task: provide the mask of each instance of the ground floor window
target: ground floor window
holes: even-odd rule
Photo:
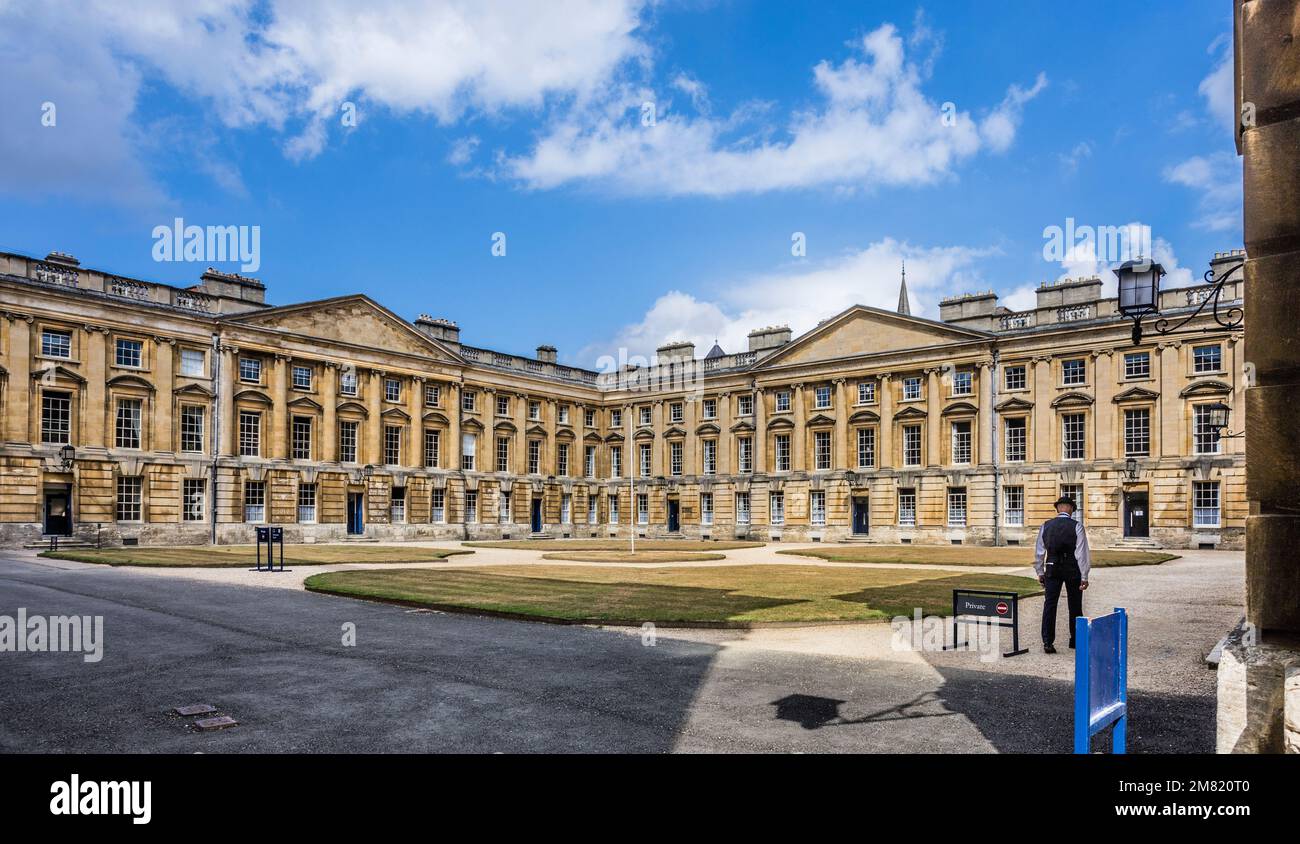
[[[588,524],[593,525],[598,524],[598,498],[594,495],[588,495],[587,502],[587,518]]]
[[[1006,525],[1010,527],[1024,526],[1024,486],[1008,486],[1003,489],[1004,507],[1004,520]]]
[[[122,476],[117,478],[116,517],[117,521],[142,521],[142,478],[138,476]]]
[[[812,525],[822,526],[826,524],[826,500],[824,491],[812,491],[810,494],[810,516]]]
[[[615,494],[608,495],[609,518],[608,520],[610,524],[619,524],[618,496]]]
[[[712,525],[714,514],[713,497],[712,493],[700,493],[701,524],[706,525]]]
[[[750,495],[748,492],[737,492],[735,495],[735,500],[736,520],[738,524],[749,524],[751,520]]]
[[[301,483],[298,488],[297,506],[298,516],[298,522],[306,524],[315,523],[317,519],[317,488],[315,483]]]
[[[967,494],[965,488],[949,488],[947,498],[948,526],[953,527],[964,527],[967,522]]]
[[[774,492],[769,495],[770,523],[773,525],[783,525],[785,518],[784,495],[782,492]]]
[[[244,488],[244,522],[255,523],[265,521],[265,483],[260,481],[246,481]]]
[[[406,521],[406,487],[393,487],[390,502],[390,521],[393,523],[401,523]]]
[[[903,526],[916,526],[916,499],[915,488],[904,488],[898,490],[898,525]]]
[[[1193,485],[1193,527],[1216,528],[1221,525],[1220,499],[1220,486],[1218,481],[1195,481]]]
[[[432,523],[445,523],[446,519],[445,508],[445,490],[441,489],[434,489],[431,493],[431,498],[430,519]]]
[[[1081,521],[1082,517],[1083,501],[1083,484],[1062,484],[1060,488],[1061,492],[1061,496],[1070,498],[1075,502],[1076,506],[1073,518],[1077,521]]]
[[[476,491],[466,491],[464,496],[465,510],[465,522],[469,523],[478,522],[478,517],[477,505],[478,503],[478,496]]]
[[[570,524],[572,513],[572,494],[564,493],[561,499],[561,524]]]
[[[637,518],[638,524],[644,525],[649,523],[648,500],[648,494],[637,494],[636,500],[637,510]]]
[[[204,520],[207,483],[206,479],[185,479],[183,485],[183,521],[200,521]]]
[[[511,505],[511,493],[503,491],[499,495],[499,522],[502,524],[508,524],[512,522]]]

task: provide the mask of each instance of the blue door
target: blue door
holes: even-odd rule
[[[538,497],[532,498],[531,517],[531,529],[533,533],[542,533],[542,499]]]
[[[680,531],[679,514],[679,499],[668,499],[668,533],[676,533]]]
[[[869,499],[865,497],[854,497],[852,500],[852,531],[854,535],[865,535],[869,533]]]
[[[360,535],[364,533],[363,505],[364,497],[362,493],[350,492],[348,496],[347,517],[347,534],[352,535]]]

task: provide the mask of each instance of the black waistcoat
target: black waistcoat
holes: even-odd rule
[[[1043,538],[1046,554],[1045,558],[1047,566],[1056,566],[1056,573],[1059,577],[1080,573],[1075,555],[1075,549],[1077,540],[1076,523],[1072,518],[1064,518],[1057,516],[1044,523]]]

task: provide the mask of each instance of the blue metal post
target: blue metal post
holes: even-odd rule
[[[1075,630],[1076,654],[1075,659],[1074,754],[1088,754],[1090,749],[1090,663],[1089,654],[1090,648],[1089,621],[1087,617],[1081,616],[1075,620]]]
[[[1124,707],[1124,715],[1117,720],[1112,730],[1112,752],[1116,754],[1126,754],[1127,702],[1127,643],[1128,623],[1126,611],[1122,608],[1114,608],[1119,617],[1118,651],[1117,668],[1119,672],[1119,697]]]

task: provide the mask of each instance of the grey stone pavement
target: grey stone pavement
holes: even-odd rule
[[[640,630],[550,625],[407,609],[301,591],[301,580],[320,566],[274,576],[227,570],[113,568],[39,559],[25,552],[0,551],[0,613],[103,615],[106,641],[103,661],[88,665],[79,654],[0,653],[0,752],[906,752],[1068,752],[1071,747],[1073,653],[1046,656],[1039,651],[1037,598],[1023,602],[1022,640],[1032,653],[986,663],[970,652],[898,652],[887,624],[732,630],[658,630],[653,646],[644,645]],[[1130,752],[1212,752],[1215,678],[1201,658],[1242,616],[1244,564],[1240,553],[1184,551],[1184,558],[1157,566],[1099,569],[1084,600],[1089,615],[1125,605],[1130,615]],[[237,728],[199,733],[170,708],[202,701],[239,720]],[[767,548],[734,553],[734,563],[803,563]],[[489,564],[526,559],[512,551],[509,558],[483,553],[439,565]],[[343,623],[356,624],[356,646],[342,646]],[[1062,610],[1058,647],[1067,638]]]

